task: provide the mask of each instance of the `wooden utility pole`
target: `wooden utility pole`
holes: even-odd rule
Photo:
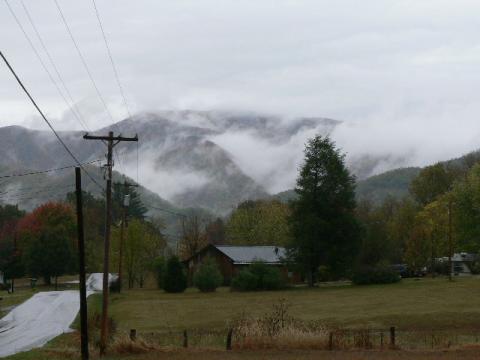
[[[127,216],[127,211],[129,204],[129,200],[130,200],[128,192],[129,187],[138,187],[138,184],[131,184],[124,181],[123,185],[124,187],[124,197],[122,207],[122,217],[120,231],[120,238],[119,261],[119,268],[118,272],[119,288],[120,293],[122,288],[123,274],[123,253],[125,232],[128,227]]]
[[[123,259],[124,237],[125,226],[126,216],[126,208],[125,204],[122,204],[122,217],[120,229],[120,238],[119,257],[118,278],[118,291],[121,292],[122,288],[123,276],[122,265]]]
[[[85,134],[83,138],[87,140],[99,140],[107,143],[107,168],[106,191],[106,208],[105,227],[104,250],[103,283],[102,294],[103,292],[102,307],[101,331],[100,348],[100,355],[104,355],[106,349],[108,334],[108,309],[109,287],[109,263],[110,241],[111,215],[112,175],[113,161],[112,159],[114,146],[123,141],[138,141],[138,136],[130,137],[115,136],[111,130],[107,136],[96,136]]]
[[[76,199],[77,221],[78,243],[79,265],[79,282],[80,304],[81,339],[81,352],[82,360],[88,360],[89,356],[88,347],[88,336],[87,313],[86,279],[85,268],[84,236],[83,211],[81,177],[81,167],[75,167],[76,189]]]
[[[451,215],[452,209],[452,202],[449,198],[448,205],[448,234],[449,254],[449,281],[452,281],[452,260],[453,253],[452,232],[452,213]]]

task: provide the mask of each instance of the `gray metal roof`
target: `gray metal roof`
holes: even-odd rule
[[[261,261],[274,264],[276,263],[280,263],[286,254],[285,248],[281,247],[271,246],[241,246],[219,245],[214,246],[220,251],[233,260],[234,264],[250,264],[256,261]]]

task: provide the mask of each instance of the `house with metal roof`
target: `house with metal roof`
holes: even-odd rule
[[[190,281],[198,268],[206,258],[212,258],[217,264],[224,278],[224,282],[227,286],[236,274],[243,269],[247,268],[251,264],[255,262],[262,262],[268,265],[277,267],[288,282],[299,282],[300,277],[294,272],[289,270],[285,261],[286,257],[286,251],[284,247],[270,246],[246,246],[224,245],[216,245],[210,244],[188,259],[183,262],[187,267]]]

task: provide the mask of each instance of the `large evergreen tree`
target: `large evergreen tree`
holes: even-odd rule
[[[125,195],[129,195],[130,201],[128,208],[128,217],[132,219],[138,219],[143,220],[148,210],[141,201],[140,196],[135,187],[131,186],[125,186],[126,183],[115,182],[113,185],[113,195],[112,199],[113,205],[113,209],[112,214],[114,221],[119,221],[121,218],[121,210],[123,206]]]
[[[316,274],[320,265],[327,266],[332,273],[339,277],[345,275],[352,264],[359,245],[359,228],[354,212],[356,204],[355,199],[355,182],[354,178],[345,167],[344,157],[328,137],[317,136],[308,141],[305,150],[305,159],[300,171],[295,190],[298,196],[292,203],[292,213],[289,219],[293,238],[289,246],[289,255],[306,273],[310,286],[314,286]]]

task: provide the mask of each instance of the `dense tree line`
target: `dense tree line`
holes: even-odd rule
[[[480,167],[478,156],[468,156],[452,162],[435,164],[422,169],[411,183],[409,195],[399,199],[387,196],[381,203],[368,200],[355,201],[355,180],[345,167],[344,156],[328,138],[317,136],[308,142],[305,151],[305,158],[300,171],[295,191],[297,195],[287,204],[271,200],[248,201],[239,205],[226,220],[225,231],[225,242],[242,245],[259,245],[266,244],[288,246],[289,260],[302,271],[311,285],[318,279],[355,278],[355,274],[376,274],[388,281],[393,279],[391,264],[407,264],[413,273],[427,268],[433,273],[438,266],[436,259],[464,251],[480,254]]]
[[[158,285],[175,292],[184,288],[180,261],[189,258],[209,244],[256,245],[273,245],[287,247],[287,262],[301,272],[311,287],[318,280],[343,278],[358,279],[358,283],[373,281],[392,281],[391,264],[407,263],[412,271],[419,271],[426,267],[434,272],[437,265],[435,259],[461,251],[480,253],[480,164],[477,157],[468,156],[455,162],[440,163],[424,168],[411,183],[408,197],[401,198],[387,197],[380,203],[367,200],[355,201],[355,179],[345,166],[345,156],[328,137],[316,136],[306,144],[304,161],[301,165],[295,188],[296,195],[287,204],[274,199],[247,201],[240,204],[226,218],[207,219],[193,213],[188,213],[180,219],[181,225],[177,248],[168,250],[161,219],[146,219],[146,210],[134,188],[128,188],[130,199],[124,231],[123,265],[128,286],[143,286],[148,272],[156,272]],[[27,214],[12,205],[0,206],[0,270],[9,281],[23,276],[42,277],[47,284],[61,275],[76,272],[76,241],[75,194],[71,192],[63,203],[46,203]],[[87,193],[83,193],[84,207],[87,272],[102,272],[105,202]],[[119,267],[120,245],[120,229],[123,219],[123,201],[127,187],[116,183],[114,192],[111,266],[114,272]],[[212,264],[207,264],[195,280],[206,292],[215,289],[220,280]],[[171,277],[182,278],[182,286],[177,290]],[[173,252],[180,256],[169,261],[161,260]],[[158,275],[170,273],[169,278]],[[243,274],[247,282],[250,274]]]
[[[43,279],[45,284],[50,284],[53,278],[57,286],[57,279],[60,275],[77,273],[77,238],[75,208],[75,193],[68,193],[64,202],[51,202],[40,206],[29,213],[19,210],[17,206],[9,205],[0,206],[0,271],[12,286],[14,279],[26,276]],[[123,260],[126,278],[130,287],[136,284],[143,286],[147,272],[151,270],[154,258],[164,254],[166,242],[162,233],[163,225],[159,219],[149,219],[145,218],[146,210],[134,189],[129,189],[130,203],[126,211],[126,224],[125,222]],[[85,231],[86,268],[87,272],[102,272],[105,219],[105,202],[84,191],[83,196]],[[113,203],[114,211],[111,246],[112,272],[117,272],[119,260],[119,230],[122,220],[123,193],[119,192],[125,187],[117,186],[117,191]]]

